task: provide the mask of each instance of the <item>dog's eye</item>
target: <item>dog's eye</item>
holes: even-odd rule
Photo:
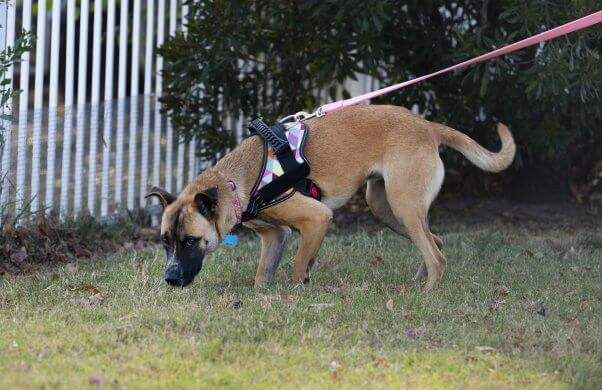
[[[188,237],[185,242],[185,245],[188,246],[192,246],[196,244],[199,240],[199,238],[192,237]]]
[[[169,240],[167,236],[168,235],[161,235],[160,239],[164,247],[167,249],[169,245]]]

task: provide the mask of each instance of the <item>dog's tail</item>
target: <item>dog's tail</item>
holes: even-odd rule
[[[456,130],[441,124],[433,123],[434,129],[439,136],[440,142],[460,152],[470,161],[482,170],[490,172],[499,172],[507,168],[512,162],[514,158],[516,147],[511,133],[507,127],[501,123],[498,123],[497,130],[501,140],[502,146],[500,151],[496,153],[489,151],[468,136]]]

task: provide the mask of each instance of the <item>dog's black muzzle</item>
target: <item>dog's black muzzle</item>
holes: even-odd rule
[[[183,267],[166,267],[164,274],[164,278],[167,283],[172,286],[184,287],[192,283],[195,277],[199,272],[201,268],[200,264],[199,266],[187,270]]]
[[[194,277],[190,278],[185,278],[181,270],[174,267],[170,267],[165,269],[164,276],[165,280],[169,285],[173,286],[182,287],[186,286],[192,282]]]
[[[197,274],[201,271],[204,255],[201,251],[194,251],[197,253],[188,253],[189,256],[168,258],[168,260],[164,270],[164,279],[170,286],[184,287],[192,283]]]

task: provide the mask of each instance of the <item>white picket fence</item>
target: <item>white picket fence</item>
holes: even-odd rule
[[[194,140],[188,145],[178,143],[171,128],[158,109],[157,99],[161,96],[161,80],[162,58],[156,54],[156,48],[164,42],[166,33],[172,36],[178,30],[186,31],[187,6],[180,1],[103,0],[53,1],[49,12],[45,0],[38,1],[36,14],[31,0],[20,2],[12,0],[1,5],[3,46],[12,46],[17,32],[31,30],[37,37],[35,49],[23,57],[23,62],[9,70],[8,77],[17,76],[11,87],[23,90],[12,110],[17,119],[16,124],[4,124],[12,130],[7,132],[1,168],[8,181],[0,199],[0,205],[14,214],[25,208],[34,213],[44,210],[58,210],[62,216],[84,212],[105,217],[116,210],[126,208],[131,210],[148,205],[144,197],[152,183],[173,191],[181,189],[198,171]],[[30,110],[30,99],[33,95],[33,110]],[[36,25],[32,26],[32,16],[36,16]],[[33,89],[29,84],[33,77]]]
[[[32,31],[38,37],[34,50],[24,55],[22,62],[9,70],[7,77],[15,80],[8,86],[24,91],[10,107],[17,123],[4,123],[8,128],[0,168],[5,181],[0,198],[0,209],[7,215],[18,215],[25,209],[32,213],[55,211],[63,216],[76,215],[86,212],[97,217],[106,217],[123,210],[133,210],[150,206],[144,196],[154,184],[176,193],[197,174],[200,164],[195,154],[196,140],[186,144],[178,142],[169,123],[159,111],[157,100],[162,94],[161,80],[162,58],[155,52],[168,35],[186,31],[187,6],[180,0],[108,0],[52,1],[49,11],[45,0],[38,1],[35,16],[32,0],[0,2],[0,49],[13,45],[17,33],[24,30]],[[373,80],[363,77],[357,82],[350,81],[348,87],[352,94],[363,92],[378,86]],[[229,118],[240,140],[243,125],[237,114]],[[32,17],[36,16],[36,26],[32,25]]]

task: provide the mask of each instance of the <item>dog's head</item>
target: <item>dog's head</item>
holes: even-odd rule
[[[147,197],[157,197],[163,207],[163,212],[161,226],[161,240],[167,256],[167,260],[164,271],[165,282],[173,286],[185,286],[191,283],[202,267],[203,260],[207,254],[215,250],[220,241],[220,225],[223,229],[223,218],[219,218],[218,201],[219,190],[217,186],[197,191],[187,188],[177,197],[157,187],[153,188]]]

